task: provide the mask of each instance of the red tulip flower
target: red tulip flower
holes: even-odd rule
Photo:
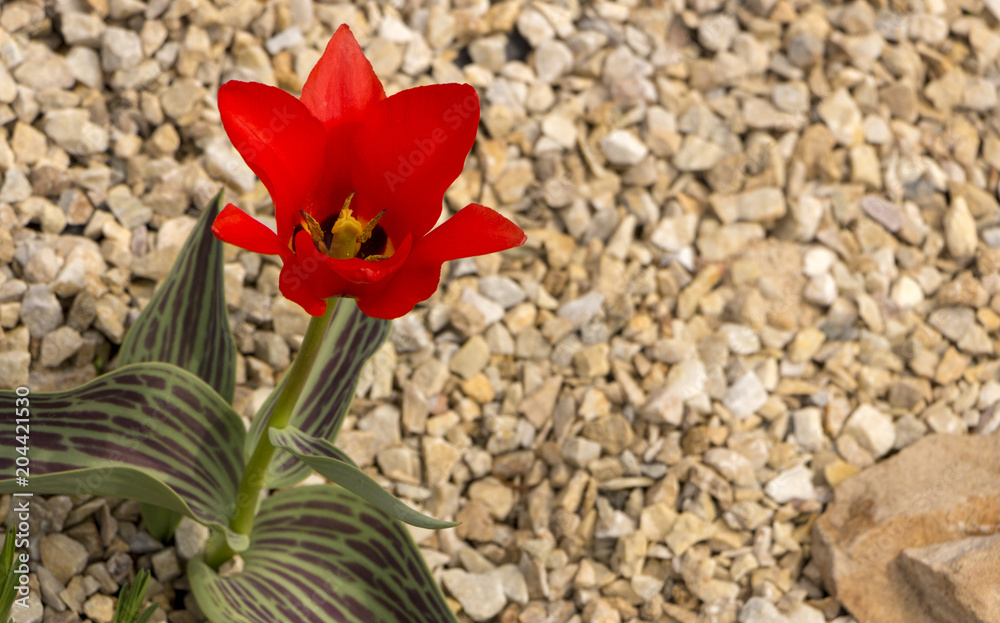
[[[477,133],[480,109],[476,92],[470,85],[450,84],[412,88],[387,98],[381,84],[346,24],[337,30],[304,85],[301,99],[264,84],[230,81],[219,87],[218,100],[223,126],[239,153],[268,189],[274,205],[277,233],[230,204],[219,214],[212,228],[217,238],[256,253],[280,255],[284,260],[279,282],[281,293],[316,317],[325,313],[327,297],[354,297],[363,313],[380,318],[399,318],[435,292],[444,261],[501,251],[525,243],[524,231],[496,212],[479,204],[470,204],[432,231],[441,214],[444,193],[461,172]]]

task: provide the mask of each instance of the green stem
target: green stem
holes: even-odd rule
[[[284,428],[288,424],[303,387],[316,360],[336,306],[336,299],[329,299],[325,315],[311,318],[300,349],[287,373],[283,385],[270,414],[267,426],[262,433],[247,464],[238,490],[236,511],[230,522],[230,527],[235,533],[249,536],[252,531],[257,505],[275,449],[269,438],[268,430]],[[222,546],[208,557],[207,563],[216,569],[235,554],[223,539]]]

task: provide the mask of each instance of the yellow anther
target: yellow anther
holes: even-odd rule
[[[376,225],[385,213],[384,208],[371,220],[368,223],[364,228],[358,238],[358,243],[363,243],[370,239]]]
[[[360,251],[362,244],[370,239],[378,222],[384,214],[384,209],[366,224],[355,218],[350,207],[353,196],[352,192],[344,202],[339,215],[328,233],[323,231],[322,226],[309,214],[304,211],[300,211],[302,218],[302,226],[310,235],[319,251],[331,258],[338,259],[348,259],[356,257]],[[375,260],[384,259],[389,256],[373,256],[364,259]]]
[[[300,210],[300,214],[303,220],[302,223],[304,229],[309,233],[315,244],[318,250],[325,254],[330,253],[325,241],[325,236],[319,223],[309,214]]]

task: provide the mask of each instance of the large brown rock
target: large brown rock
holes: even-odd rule
[[[1000,620],[1000,554],[1000,512],[1000,436],[931,435],[842,483],[835,491],[835,498],[813,528],[813,557],[822,572],[827,589],[862,623],[994,623]]]
[[[929,608],[941,621],[1000,621],[1000,533],[986,537],[975,537],[918,548],[903,550],[899,563],[910,582],[923,595],[935,595],[941,598],[928,604]]]

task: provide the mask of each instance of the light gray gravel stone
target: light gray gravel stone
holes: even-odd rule
[[[740,609],[738,621],[741,623],[790,623],[789,619],[785,616],[771,603],[761,597],[751,597]]]
[[[813,474],[811,470],[803,465],[800,465],[783,471],[765,485],[765,493],[776,502],[783,504],[795,499],[804,500],[815,500],[817,494],[812,482]]]
[[[29,283],[40,283],[45,284],[49,283],[53,280],[63,264],[63,259],[57,255],[51,247],[41,247],[24,266],[24,278]]]
[[[828,273],[833,265],[836,261],[836,254],[828,248],[816,246],[809,249],[803,256],[803,274],[810,277],[814,277]]]
[[[971,308],[954,306],[956,307],[941,307],[932,311],[928,318],[928,323],[945,337],[957,343],[975,323],[975,314]]]
[[[446,569],[441,574],[442,582],[447,590],[458,600],[466,614],[475,621],[487,621],[499,613],[507,603],[503,583],[491,574],[473,574],[461,569]]]
[[[516,25],[519,33],[526,39],[533,48],[538,48],[542,42],[552,39],[555,35],[555,31],[553,27],[543,14],[531,5],[526,5],[521,11],[517,19]]]
[[[832,96],[821,102],[817,109],[818,114],[833,134],[838,143],[849,146],[855,144],[863,135],[862,123],[863,119],[862,114],[858,106],[851,97],[847,89],[839,89]]]
[[[478,39],[472,42],[469,47],[469,53],[473,62],[482,67],[491,71],[497,72],[501,70],[506,60],[506,51],[507,37],[500,35]]]
[[[29,369],[32,358],[25,344],[24,349],[17,349],[9,348],[0,352],[0,385],[5,389],[15,389],[18,387],[27,385],[29,378]]]
[[[402,353],[419,351],[431,345],[430,337],[421,322],[420,317],[413,313],[394,320],[390,339],[397,352]]]
[[[713,209],[724,223],[730,223],[738,221],[757,222],[763,222],[772,221],[786,215],[787,207],[784,194],[779,188],[767,187],[729,196],[711,196],[710,201]]]
[[[141,200],[133,196],[130,190],[125,186],[119,186],[112,189],[108,194],[107,205],[120,223],[127,229],[132,230],[149,222],[153,213],[150,207],[143,204]]]
[[[685,401],[702,394],[706,383],[708,379],[705,365],[700,359],[690,358],[682,361],[671,367],[670,371],[667,376],[665,388],[680,401]]]
[[[50,332],[58,328],[62,323],[64,318],[62,308],[58,300],[47,285],[35,285],[28,287],[21,302],[21,321],[29,330],[31,337],[40,339]]]
[[[209,528],[186,517],[181,519],[175,532],[175,544],[177,555],[183,560],[188,560],[203,552],[210,534]]]
[[[628,130],[614,130],[600,141],[600,147],[604,155],[611,164],[622,166],[629,166],[638,164],[648,153],[647,146]]]
[[[822,413],[818,407],[806,407],[792,412],[792,421],[795,441],[799,448],[805,451],[816,451],[822,448],[827,442],[822,423]]]
[[[101,39],[101,55],[102,67],[105,72],[113,72],[130,69],[136,66],[143,58],[142,42],[138,34],[133,31],[112,26],[105,30]]]
[[[71,89],[75,81],[64,57],[54,54],[39,57],[34,57],[27,60],[15,68],[12,73],[14,77],[21,87],[25,87],[37,91],[45,89]]]
[[[680,149],[674,156],[672,160],[674,167],[681,171],[707,171],[717,164],[725,154],[722,147],[697,135],[690,134],[685,137]]]
[[[698,42],[707,49],[716,52],[727,50],[732,44],[733,39],[739,30],[735,17],[727,13],[718,13],[704,18],[698,25]]]
[[[699,516],[689,512],[683,512],[678,516],[665,540],[666,544],[676,556],[680,556],[694,545],[711,537],[715,532],[715,528]]]
[[[824,273],[811,278],[807,284],[803,291],[803,298],[807,301],[816,305],[824,307],[831,305],[837,299],[838,291],[836,281],[830,274]]]
[[[3,178],[3,183],[0,187],[0,201],[11,203],[15,203],[23,201],[31,196],[32,190],[31,185],[26,175],[19,168],[11,168],[6,171]]]
[[[843,434],[851,435],[867,450],[877,457],[882,456],[892,449],[895,441],[895,429],[893,425],[892,418],[871,405],[863,404],[856,408],[848,418],[844,425]]]
[[[151,561],[156,579],[163,583],[168,583],[181,575],[181,570],[176,553],[173,547],[169,547],[151,555]]]
[[[42,535],[40,542],[40,554],[42,562],[59,582],[65,584],[74,576],[82,573],[86,566],[88,555],[87,549],[79,542],[63,534]]]
[[[490,357],[489,346],[484,338],[478,335],[474,335],[464,344],[452,358],[449,365],[451,371],[466,379],[470,379],[483,369]]]
[[[101,594],[95,594],[84,603],[83,608],[84,614],[96,623],[111,623],[114,616],[116,602],[114,598]]]
[[[528,603],[529,599],[529,590],[523,574],[517,566],[513,564],[505,564],[497,568],[492,574],[501,584],[508,601],[524,605]]]
[[[205,149],[205,169],[210,174],[224,182],[235,186],[245,193],[253,189],[256,182],[256,177],[228,141],[223,136],[211,142]],[[168,107],[164,105],[165,112]]]
[[[11,618],[14,623],[40,623],[43,619],[45,609],[41,599],[37,592],[31,591],[28,596],[28,608],[18,607],[13,607],[10,613]]]
[[[974,255],[978,244],[978,235],[975,221],[964,198],[958,197],[953,200],[951,205],[945,214],[943,223],[944,227],[945,240],[948,251],[954,259],[966,260]]]
[[[534,67],[539,80],[550,83],[557,80],[569,72],[573,65],[573,54],[565,44],[556,40],[546,40],[539,44],[534,54]]]
[[[724,448],[711,448],[702,456],[705,464],[715,469],[729,481],[739,486],[749,487],[757,483],[752,462],[741,454],[732,450]]]
[[[204,97],[206,93],[205,89],[194,80],[187,78],[182,78],[176,80],[160,94],[160,102],[164,113],[182,127],[190,124],[194,119],[194,115],[198,104]],[[220,141],[211,143],[209,147],[217,145],[226,146],[230,144],[220,137]],[[246,166],[240,158],[239,165]],[[206,147],[206,157],[208,149]]]
[[[124,336],[125,330],[125,322],[129,309],[127,303],[118,296],[110,294],[105,294],[96,301],[94,327],[102,332],[114,343],[120,343]]]
[[[44,604],[58,611],[64,611],[66,606],[58,594],[66,589],[65,585],[58,580],[44,565],[38,565],[35,570],[41,592],[41,597]]]
[[[291,351],[285,339],[275,333],[268,331],[259,331],[253,334],[254,350],[253,354],[276,370],[284,370],[289,366],[291,359]]]
[[[806,604],[802,604],[787,614],[789,623],[825,623],[826,619],[823,613],[816,608]]]
[[[476,309],[482,316],[486,326],[490,325],[501,320],[504,315],[504,309],[501,305],[471,289],[465,289],[460,297],[460,301],[470,305]]]
[[[498,303],[505,309],[509,309],[518,304],[524,301],[527,297],[524,291],[518,283],[509,277],[495,275],[480,278],[478,286],[480,293]]]
[[[574,437],[566,442],[563,448],[563,457],[569,464],[577,467],[584,468],[599,457],[601,453],[601,447],[599,443],[580,437]]]
[[[79,109],[52,110],[45,114],[42,123],[43,130],[50,139],[71,154],[82,156],[95,154],[107,151],[109,144],[109,135],[107,130],[91,121],[86,110]]]
[[[290,27],[268,39],[265,46],[269,54],[274,55],[284,50],[297,48],[305,43],[305,38],[301,30],[296,24]]]
[[[13,77],[3,63],[0,63],[0,103],[8,104],[12,103],[17,96],[17,84]]]
[[[752,372],[747,372],[740,377],[727,389],[723,398],[723,404],[739,419],[745,419],[754,413],[764,405],[769,397],[767,391],[756,374]]]
[[[601,292],[592,291],[578,298],[568,302],[559,307],[557,313],[559,317],[568,320],[574,328],[581,327],[590,321],[601,309],[605,301],[605,297]]]
[[[63,326],[46,334],[42,340],[40,359],[41,363],[48,367],[56,367],[77,352],[83,343],[83,339],[77,331],[67,326]]]
[[[65,43],[72,46],[80,44],[92,47],[100,46],[102,35],[106,28],[106,23],[95,13],[75,12],[62,13],[60,20],[61,32]]]

